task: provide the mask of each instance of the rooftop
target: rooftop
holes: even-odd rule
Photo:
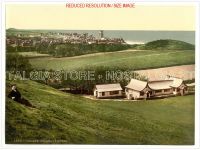
[[[125,87],[128,88],[138,91],[142,91],[147,85],[147,82],[138,80],[136,79],[131,79],[130,83]]]
[[[96,89],[100,92],[111,91],[118,91],[122,90],[121,85],[118,83],[114,84],[106,84],[96,85]]]
[[[172,84],[173,84],[173,80],[161,80],[157,81],[152,81],[148,82],[149,89],[150,88],[154,90],[166,89],[170,89]]]
[[[164,80],[150,81],[148,82],[142,81],[135,79],[131,79],[130,83],[125,87],[128,88],[138,91],[141,91],[147,87],[147,84],[149,88],[153,90],[169,89],[173,87],[178,88],[183,82],[183,80],[179,78],[173,77],[169,77]]]

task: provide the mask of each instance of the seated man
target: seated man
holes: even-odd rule
[[[16,85],[13,85],[12,88],[11,92],[9,93],[8,97],[14,100],[15,101],[30,107],[34,107],[29,101],[23,98],[21,98],[21,94],[20,93],[17,89]]]

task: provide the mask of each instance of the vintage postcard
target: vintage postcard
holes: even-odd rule
[[[195,111],[197,102],[196,95],[197,78],[196,74],[198,63],[195,53],[200,49],[197,40],[199,32],[197,25],[197,3],[165,2],[122,2],[81,2],[41,3],[37,2],[31,3],[5,3],[5,49],[1,50],[5,52],[6,77],[5,82],[5,145],[31,144],[35,145],[46,144],[64,145],[68,144],[99,145],[157,145],[180,146],[195,146],[195,127]]]

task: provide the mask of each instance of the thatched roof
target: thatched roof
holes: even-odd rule
[[[131,89],[138,91],[142,91],[147,85],[147,82],[138,80],[136,79],[131,79],[130,83],[125,87]]]
[[[106,84],[96,85],[96,90],[99,92],[113,91],[121,91],[122,89],[120,84],[118,83],[114,84]]]
[[[149,89],[150,88],[154,90],[169,89],[170,89],[172,84],[173,84],[173,80],[161,80],[157,81],[152,81],[148,82]]]
[[[147,85],[150,89],[155,90],[169,89],[173,87],[177,88],[181,86],[183,82],[183,80],[179,78],[174,77],[170,77],[165,80],[151,81],[148,82],[142,81],[135,79],[131,79],[130,83],[125,87],[131,89],[138,91],[141,91],[145,89],[146,86],[147,88]]]
[[[166,80],[154,81],[149,82],[148,85],[151,89],[155,90],[168,89],[173,88],[171,87],[177,88],[181,86],[183,82],[183,80],[179,78],[173,77],[168,77]]]
[[[173,82],[171,86],[171,87],[175,87],[176,88],[180,86],[183,82],[184,81],[180,78],[169,76],[171,77],[168,77],[169,80],[173,80]]]

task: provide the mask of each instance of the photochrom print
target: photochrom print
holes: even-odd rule
[[[7,3],[5,7],[6,18],[6,63],[5,136],[6,144],[78,144],[153,145],[194,145],[195,137],[195,40],[195,5],[190,3],[183,5],[179,3],[174,4],[162,3],[156,3],[148,4],[136,2],[116,3],[89,3]]]

